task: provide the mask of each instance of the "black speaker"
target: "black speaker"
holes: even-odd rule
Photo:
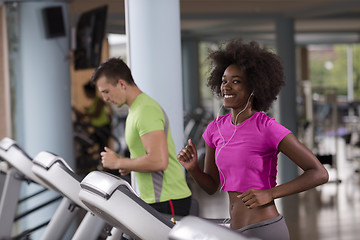
[[[43,9],[42,11],[44,20],[45,30],[45,34],[47,38],[51,38],[62,37],[66,36],[65,29],[63,14],[62,7],[60,6],[55,6],[53,7],[48,7]]]

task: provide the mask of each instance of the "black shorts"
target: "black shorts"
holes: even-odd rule
[[[168,200],[168,201],[149,204],[151,206],[161,213],[178,216],[184,216],[189,215],[190,208],[191,204],[191,196],[186,198],[173,200]]]

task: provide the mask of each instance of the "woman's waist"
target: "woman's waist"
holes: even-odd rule
[[[241,199],[236,196],[242,193],[236,192],[229,192],[229,198],[230,202],[229,209],[231,221],[231,228],[235,229],[239,229],[246,226],[266,220],[272,218],[277,217],[279,214],[275,205],[273,201],[265,205],[257,207],[250,209],[245,205]]]

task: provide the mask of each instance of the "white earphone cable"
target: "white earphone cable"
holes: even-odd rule
[[[220,128],[218,124],[218,120],[221,108],[223,107],[223,104],[220,108],[218,112],[216,120],[216,124],[218,129],[219,134],[221,137],[223,141],[223,145],[220,148],[215,157],[215,161],[217,161],[220,151],[229,143],[234,136],[236,132],[237,119],[240,114],[244,112],[247,108],[250,101],[250,99],[253,94],[253,91],[248,98],[246,105],[240,112],[236,115],[234,123],[234,131],[233,133],[227,142],[225,142],[225,140],[222,134],[221,133]],[[222,190],[225,184],[225,176],[221,170],[222,169],[218,168],[224,180],[222,186],[221,184],[220,190]]]

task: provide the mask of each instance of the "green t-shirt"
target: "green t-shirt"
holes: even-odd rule
[[[150,173],[145,173],[135,172],[138,186],[140,193],[140,197],[149,204],[157,202],[161,202],[173,199],[173,200],[188,197],[192,194],[186,182],[183,170],[180,164],[178,163],[174,144],[169,125],[167,136],[167,140],[169,156],[169,162],[167,170]],[[164,130],[166,120],[161,107],[157,102],[144,93],[140,93],[132,104],[129,109],[129,113],[126,120],[125,137],[132,159],[147,154],[141,141],[141,136],[153,131]]]

